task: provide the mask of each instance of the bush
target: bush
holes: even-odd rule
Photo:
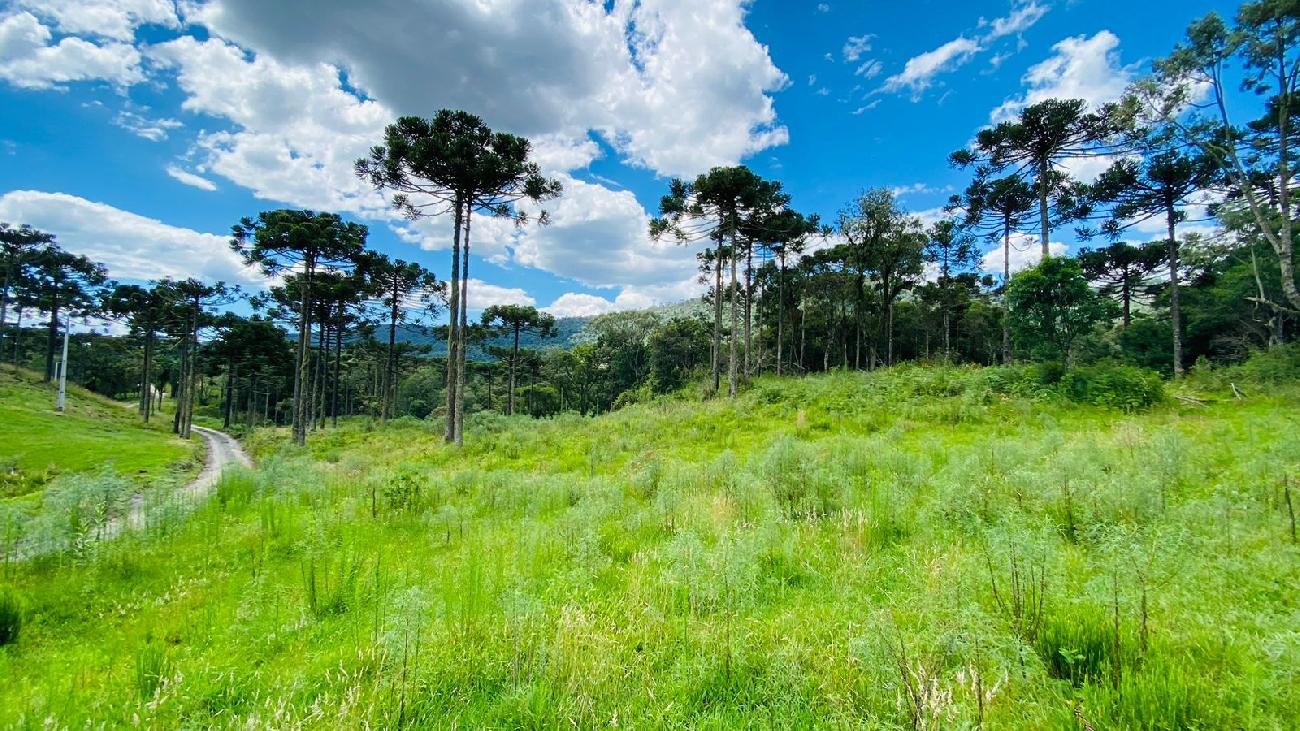
[[[0,588],[0,646],[16,643],[20,634],[23,622],[23,608],[22,603],[16,592],[8,588]]]
[[[1163,382],[1155,372],[1135,367],[1108,363],[1070,369],[1062,377],[1059,386],[1063,395],[1076,402],[1133,411],[1142,410],[1161,402],[1164,398]]]

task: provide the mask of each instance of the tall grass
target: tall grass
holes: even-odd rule
[[[1283,492],[1300,471],[1294,391],[1196,404],[1175,399],[1139,412],[1070,402],[1052,387],[1024,387],[1027,370],[906,369],[790,380],[761,379],[741,399],[642,404],[595,419],[477,418],[463,450],[448,448],[428,424],[352,425],[319,433],[305,451],[266,430],[249,436],[259,467],[226,475],[209,502],[140,533],[11,565],[6,584],[23,597],[21,642],[1,651],[0,724],[201,726],[478,727],[1195,728],[1284,728],[1300,700],[1300,642],[1295,631],[1300,552],[1290,536]],[[32,514],[15,529],[69,524],[66,513]]]

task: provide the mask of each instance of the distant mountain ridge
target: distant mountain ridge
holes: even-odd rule
[[[541,339],[535,332],[521,332],[519,346],[525,350],[537,350],[554,347],[570,349],[583,342],[588,325],[602,315],[575,317],[556,317],[556,336]],[[430,355],[434,357],[446,357],[447,343],[427,329],[409,325],[398,325],[397,338],[400,342],[431,346]],[[709,314],[709,309],[700,297],[678,302],[646,308],[638,311],[655,313],[663,320]],[[485,347],[508,347],[512,346],[512,337],[508,334],[486,340],[483,347],[471,349],[470,356],[477,360],[486,360]]]

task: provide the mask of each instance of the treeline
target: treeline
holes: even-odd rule
[[[223,311],[244,293],[220,283],[162,280],[146,286],[114,284],[100,265],[61,250],[48,233],[4,225],[0,352],[53,376],[60,325],[73,317],[108,317],[127,329],[127,338],[75,337],[73,377],[111,394],[137,393],[146,420],[159,393],[172,392],[174,428],[187,435],[196,408],[218,409],[227,424],[289,424],[296,442],[346,416],[438,418],[448,442],[462,442],[466,413],[494,411],[544,416],[565,411],[593,413],[700,382],[705,392],[734,394],[754,376],[882,367],[910,359],[992,365],[1030,358],[1060,364],[1055,373],[1104,360],[1137,365],[1177,377],[1198,360],[1231,361],[1295,338],[1300,302],[1296,271],[1294,95],[1300,79],[1300,23],[1288,2],[1261,0],[1243,5],[1231,24],[1212,14],[1190,26],[1185,40],[1115,103],[1091,110],[1082,100],[1053,99],[1026,106],[1015,117],[983,130],[949,161],[973,175],[940,216],[921,221],[885,189],[864,190],[831,218],[798,212],[782,185],[741,166],[716,168],[691,180],[671,180],[649,235],[698,246],[705,312],[668,317],[633,311],[597,317],[572,349],[520,347],[555,334],[555,319],[531,307],[495,306],[469,320],[471,223],[482,215],[528,221],[519,202],[545,203],[563,192],[531,160],[528,140],[492,130],[471,113],[443,110],[431,118],[401,117],[355,169],[410,219],[436,219],[451,227],[449,276],[366,249],[367,227],[324,212],[275,209],[235,224],[230,246],[274,284],[247,299],[254,315],[245,318]],[[397,337],[411,327],[425,327],[448,344],[445,359]],[[1053,255],[1053,241],[1067,227],[1088,243],[1072,257]],[[1236,119],[1234,106],[1241,95],[1259,100],[1257,117]],[[45,317],[42,338],[21,322],[29,311]],[[1071,171],[1101,166],[1099,177],[1076,180]],[[1031,253],[1036,265],[1015,274],[1012,263]],[[1188,226],[1202,209],[1217,227]]]

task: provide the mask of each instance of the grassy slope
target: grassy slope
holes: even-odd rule
[[[258,472],[225,480],[218,500],[187,521],[98,548],[80,559],[9,570],[32,618],[19,644],[0,653],[0,726],[143,720],[156,725],[392,726],[401,723],[465,727],[818,725],[876,727],[971,727],[981,715],[989,728],[1077,728],[1076,710],[1097,728],[1288,728],[1299,700],[1300,553],[1289,536],[1281,486],[1300,471],[1296,389],[1203,407],[1173,405],[1134,415],[990,396],[956,371],[900,369],[894,373],[761,381],[736,403],[659,402],[594,419],[481,420],[458,453],[420,424],[368,430],[361,425],[317,436],[306,453],[283,447],[283,435],[263,431],[254,442],[263,459]]]
[[[69,386],[66,412],[60,416],[53,410],[54,388],[41,383],[35,374],[5,366],[0,368],[0,463],[10,465],[25,473],[41,473],[51,468],[62,473],[86,472],[109,467],[143,485],[189,473],[201,460],[200,445],[175,438],[161,422],[148,426],[141,424],[134,411],[75,386]]]

